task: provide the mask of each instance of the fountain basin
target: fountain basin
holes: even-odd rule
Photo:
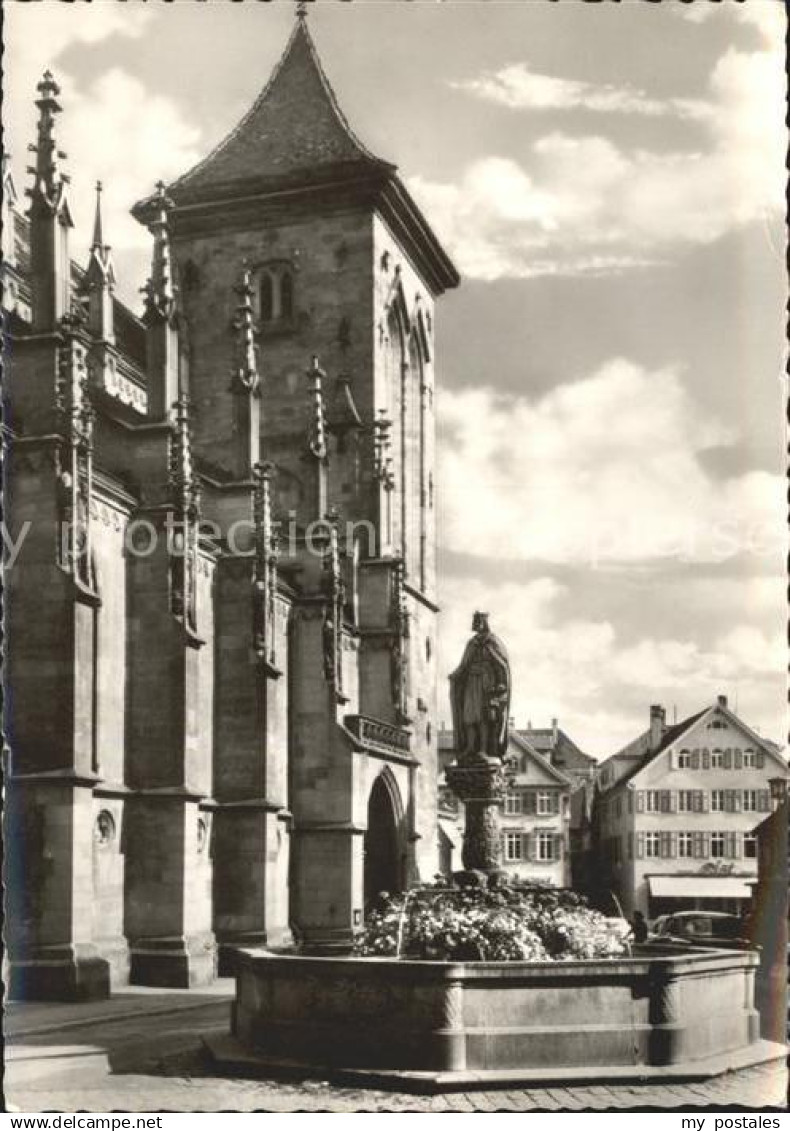
[[[561,1070],[564,1075],[637,1076],[680,1066],[697,1066],[699,1078],[741,1063],[753,1063],[783,1054],[783,1047],[759,1041],[759,1019],[754,1007],[755,952],[711,950],[669,955],[645,946],[636,956],[615,960],[521,963],[403,961],[391,958],[330,958],[275,954],[253,948],[236,953],[237,990],[231,1027],[237,1044],[263,1062],[308,1065],[345,1070],[455,1077],[493,1074],[524,1078]]]

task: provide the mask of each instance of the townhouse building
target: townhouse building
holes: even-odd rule
[[[571,879],[570,830],[572,779],[534,746],[520,731],[510,728],[506,760],[509,769],[507,790],[500,817],[502,870],[514,879],[536,881],[553,887],[568,887]],[[442,780],[439,792],[439,851],[443,872],[448,873],[462,867],[461,858],[464,814],[462,806]],[[442,771],[455,757],[453,732],[443,729],[439,734],[439,757]]]
[[[601,894],[613,892],[628,916],[638,909],[650,918],[686,907],[742,913],[747,909],[757,872],[758,846],[756,828],[772,810],[772,779],[785,779],[789,770],[778,746],[758,734],[729,708],[726,696],[720,695],[714,704],[676,724],[668,725],[663,707],[651,706],[649,729],[598,767],[593,815],[596,864],[595,886]]]

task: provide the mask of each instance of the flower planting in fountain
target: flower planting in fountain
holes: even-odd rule
[[[440,887],[421,887],[404,894],[380,896],[377,908],[371,912],[356,949],[360,956],[453,961],[523,961],[542,962],[614,958],[629,954],[628,925],[622,920],[609,918],[589,907],[585,899],[578,894],[541,887],[517,886],[453,888],[444,884]]]

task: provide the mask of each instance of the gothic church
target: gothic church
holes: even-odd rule
[[[302,13],[280,62],[249,113],[199,165],[137,204],[132,213],[152,233],[152,261],[141,320],[114,296],[115,273],[97,195],[94,237],[85,267],[72,259],[69,187],[56,137],[60,90],[49,72],[38,85],[38,126],[28,212],[17,210],[10,173],[5,176],[6,522],[13,557],[6,571],[6,944],[11,994],[42,998],[100,996],[125,983],[190,987],[231,968],[234,946],[299,946],[307,953],[347,952],[362,925],[367,900],[380,889],[397,890],[437,872],[433,301],[460,278],[391,164],[371,154],[348,127],[323,71]]]

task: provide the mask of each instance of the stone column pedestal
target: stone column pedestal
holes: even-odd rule
[[[499,810],[504,798],[506,786],[503,764],[499,759],[485,756],[481,754],[473,759],[455,763],[446,769],[446,778],[449,786],[465,806],[465,826],[462,858],[465,869],[490,874],[498,870],[501,854],[499,823]]]

